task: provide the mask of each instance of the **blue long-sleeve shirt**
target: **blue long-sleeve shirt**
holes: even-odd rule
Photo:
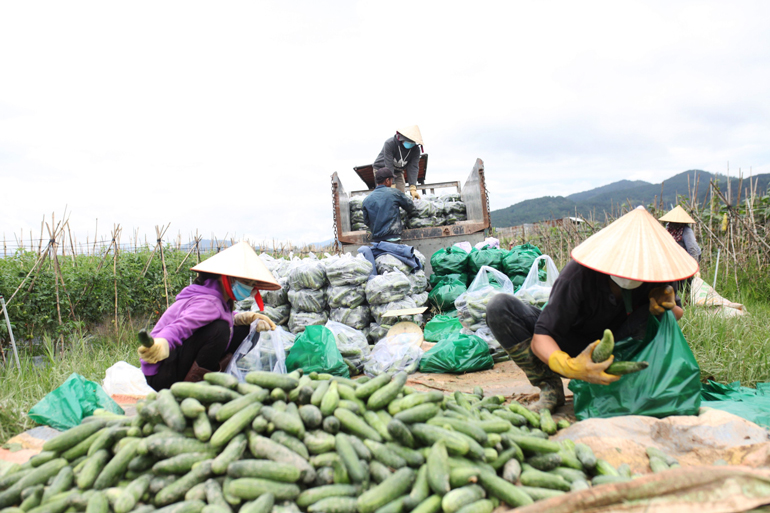
[[[412,215],[415,209],[413,202],[403,193],[397,189],[383,185],[378,185],[373,192],[369,194],[363,203],[364,222],[370,229],[373,241],[383,241],[400,239],[403,231],[403,224],[400,217],[399,206]]]

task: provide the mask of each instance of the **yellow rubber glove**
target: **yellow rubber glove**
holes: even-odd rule
[[[234,325],[239,326],[252,324],[254,321],[259,320],[256,327],[256,331],[260,332],[265,331],[271,331],[276,329],[276,325],[266,315],[255,312],[243,312],[235,315],[234,320]]]
[[[417,200],[421,199],[421,195],[417,192],[416,187],[415,185],[410,185],[409,187],[409,191],[413,199],[417,199]]]
[[[650,302],[649,311],[654,315],[660,315],[666,310],[670,310],[676,306],[674,288],[668,284],[667,286],[653,288],[648,295],[649,301]]]
[[[150,347],[140,346],[137,351],[140,357],[146,362],[150,364],[157,363],[168,358],[170,353],[169,342],[163,338],[153,338],[154,344]]]
[[[611,375],[604,372],[614,360],[614,355],[604,362],[596,363],[593,362],[591,356],[594,349],[601,341],[597,340],[584,349],[577,357],[573,358],[563,351],[556,351],[549,356],[548,366],[555,372],[569,379],[578,379],[589,383],[607,385],[621,378],[619,376]]]

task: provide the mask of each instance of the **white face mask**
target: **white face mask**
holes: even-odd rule
[[[639,281],[630,280],[625,278],[618,277],[610,274],[610,277],[620,288],[628,290],[632,290],[637,288],[643,284],[643,282]]]

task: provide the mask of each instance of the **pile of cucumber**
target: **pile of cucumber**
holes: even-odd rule
[[[307,376],[298,371],[285,375],[262,372],[247,373],[245,384],[224,373],[209,373],[201,383],[178,383],[139,402],[134,418],[102,413],[85,419],[83,423],[46,442],[40,454],[0,476],[0,512],[62,513],[70,511],[105,512],[242,513],[438,513],[489,513],[502,502],[514,508],[589,486],[592,475],[594,484],[625,479],[607,462],[597,459],[588,446],[547,439],[569,422],[555,422],[546,410],[536,414],[515,402],[503,406],[503,396],[484,397],[481,389],[449,396],[437,391],[421,392],[406,387],[406,373],[354,380],[313,373]]]

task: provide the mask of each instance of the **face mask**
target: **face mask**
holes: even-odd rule
[[[631,280],[611,275],[610,274],[610,277],[620,288],[628,290],[632,290],[637,288],[643,284],[644,282]]]
[[[252,294],[253,288],[246,285],[240,282],[241,281],[234,280],[232,284],[232,289],[233,295],[237,301],[241,301],[247,298]]]
[[[410,149],[414,147],[416,143],[408,141],[404,141],[405,142],[402,142],[403,145],[406,149]]]

